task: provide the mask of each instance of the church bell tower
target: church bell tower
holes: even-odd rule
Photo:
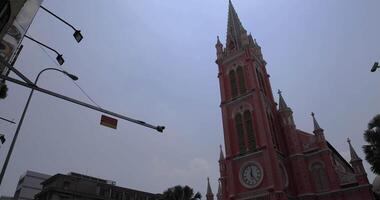
[[[261,48],[251,34],[248,34],[242,25],[231,1],[229,1],[227,33],[226,46],[224,47],[218,36],[216,46],[217,57],[216,62],[218,66],[218,76],[220,85],[221,101],[220,107],[222,112],[225,147],[225,156],[222,156],[222,149],[219,162],[221,176],[220,180],[221,188],[221,199],[238,199],[247,198],[251,199],[260,198],[271,200],[278,199],[286,199],[284,192],[287,182],[285,178],[283,167],[281,160],[283,147],[279,132],[281,128],[275,102],[273,96],[268,74],[266,68],[266,63],[262,55]]]

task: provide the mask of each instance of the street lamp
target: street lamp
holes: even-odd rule
[[[377,63],[376,61],[371,69],[371,72],[375,72],[377,68],[380,68],[378,61]]]
[[[2,181],[11,155],[17,138],[22,124],[27,110],[32,96],[34,92],[34,88],[33,90],[32,88],[25,106],[19,122],[15,133],[13,137],[11,145],[8,151],[7,156],[6,158],[0,174],[0,186]],[[63,70],[58,69],[54,68],[45,68],[39,72],[34,82],[35,87],[41,74],[46,71],[51,70],[57,71],[62,73],[70,78],[75,81],[78,80],[78,77]]]
[[[65,64],[64,63],[63,55],[61,54],[56,50],[46,45],[41,42],[38,41],[31,37],[27,35],[25,35],[25,37],[38,44],[56,53],[57,55],[56,59],[59,64],[61,65]]]
[[[77,29],[72,25],[66,21],[59,17],[49,10],[41,5],[40,7],[47,12],[56,18],[64,23],[70,27],[74,30],[74,34],[73,35],[75,39],[78,43],[83,39],[83,37],[80,30]]]

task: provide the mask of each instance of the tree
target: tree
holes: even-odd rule
[[[186,185],[185,187],[178,185],[177,186],[170,188],[165,191],[164,192],[161,199],[164,200],[200,200],[202,196],[200,196],[202,195],[198,192],[194,194],[193,189]]]
[[[365,154],[365,158],[369,163],[371,166],[371,170],[375,173],[379,175],[380,175],[380,114],[377,114],[368,124],[368,128],[364,133],[364,138],[368,145],[364,145],[363,148]]]

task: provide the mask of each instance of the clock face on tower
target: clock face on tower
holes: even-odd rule
[[[258,186],[261,182],[264,176],[262,167],[257,163],[251,161],[246,163],[241,167],[240,172],[240,181],[242,185],[248,188],[253,188]]]

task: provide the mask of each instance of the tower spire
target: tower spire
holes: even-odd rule
[[[222,145],[220,145],[220,156],[219,161],[220,161],[224,160],[224,156],[222,148]]]
[[[217,200],[221,200],[222,198],[222,190],[220,181],[218,181],[218,189],[217,196]]]
[[[214,198],[214,196],[212,192],[209,180],[209,177],[207,177],[207,191],[206,196],[207,200],[213,200]]]
[[[278,90],[279,98],[279,110],[288,109],[289,109],[289,108],[286,103],[282,96],[282,91],[280,90]]]
[[[246,31],[242,25],[238,16],[231,1],[232,0],[229,0],[228,22],[227,29],[227,40],[226,44],[227,48],[231,50],[234,49],[238,49],[242,46],[241,39],[242,34],[246,34]]]
[[[347,141],[349,145],[351,158],[351,162],[354,161],[361,160],[354,149],[351,144],[351,140],[348,138],[347,137]]]
[[[315,115],[312,111],[311,115],[313,119],[314,128],[314,132],[319,131],[323,131],[323,130],[319,125],[316,119],[315,120]]]

